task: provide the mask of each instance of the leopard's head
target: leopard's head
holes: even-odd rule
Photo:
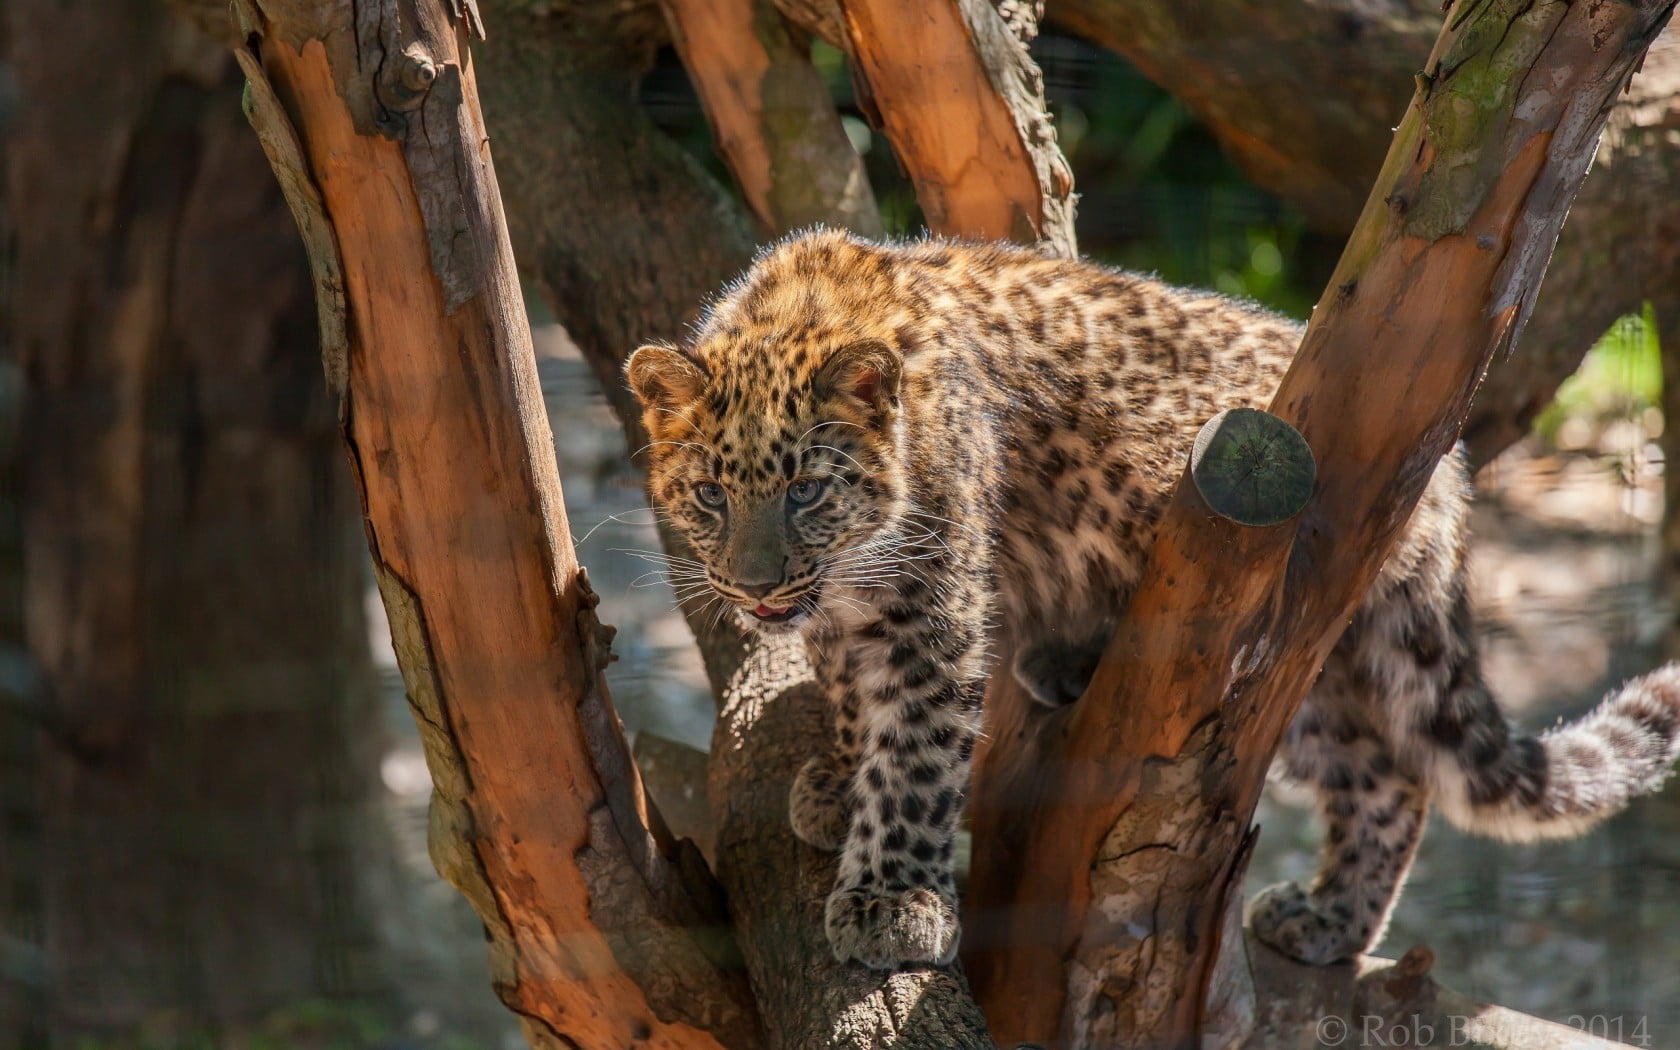
[[[686,601],[707,586],[738,611],[743,624],[760,629],[792,629],[822,622],[852,588],[869,585],[881,540],[905,512],[906,485],[899,400],[902,357],[881,339],[731,328],[705,336],[687,352],[667,346],[643,346],[626,363],[628,383],[643,407],[643,420],[650,437],[648,483],[652,505],[688,540],[699,564],[673,570],[679,597]]]

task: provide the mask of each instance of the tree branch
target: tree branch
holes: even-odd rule
[[[371,554],[434,784],[430,843],[437,868],[473,903],[486,926],[493,982],[535,1046],[751,1047],[758,1044],[757,1018],[745,983],[731,967],[718,894],[696,853],[670,840],[645,802],[600,674],[607,640],[568,538],[555,461],[465,41],[478,16],[470,0],[449,11],[437,0],[296,4],[242,3],[239,59],[249,81],[247,110],[307,235],[326,319],[322,349],[363,507]]]
[[[1085,700],[1026,726],[1016,747],[993,750],[977,805],[972,901],[981,914],[999,918],[1009,939],[976,945],[968,967],[995,1031],[1004,1039],[1125,1040],[1165,1046],[1193,1046],[1202,1027],[1201,990],[1207,988],[1237,888],[1255,802],[1280,735],[1452,442],[1486,362],[1520,334],[1570,198],[1577,188],[1613,100],[1672,11],[1672,0],[1610,5],[1466,5],[1444,29],[1345,254],[1271,407],[1304,435],[1318,458],[1318,491],[1297,522],[1255,529],[1208,515],[1194,485],[1180,485],[1158,531],[1155,550]],[[1158,863],[1140,879],[1136,861],[1146,849]]]
[[[1476,1001],[1435,983],[1429,975],[1434,955],[1426,948],[1413,948],[1397,961],[1366,957],[1346,966],[1312,967],[1290,960],[1251,937],[1237,943],[1253,961],[1258,1005],[1254,1030],[1244,1045],[1247,1050],[1276,1050],[1283,1047],[1373,1046],[1471,1046],[1492,1050],[1615,1050],[1624,1044],[1608,1042],[1585,1031]]]
[[[661,0],[673,38],[701,98],[718,147],[754,213],[766,229],[782,232],[818,223],[844,226],[870,237],[882,233],[879,212],[861,160],[848,139],[824,82],[811,61],[805,36],[789,26],[769,0]]]
[[[1340,235],[1350,229],[1379,166],[1413,73],[1422,70],[1441,20],[1437,0],[1288,0],[1260,5],[1221,2],[1066,0],[1051,7],[1059,24],[1117,52],[1179,99],[1211,132],[1250,178],[1294,207],[1319,229]],[[1650,299],[1660,312],[1680,312],[1680,197],[1671,190],[1672,171],[1680,170],[1680,138],[1673,134],[1680,103],[1680,41],[1671,34],[1652,46],[1642,71],[1614,103],[1595,164],[1573,204],[1531,324],[1512,356],[1494,360],[1463,430],[1473,463],[1481,466],[1524,435],[1589,348],[1617,317],[1636,312]]]
[[[1076,255],[1071,172],[1058,148],[1044,102],[1042,77],[1024,42],[985,0],[939,0],[910,6],[894,0],[846,0],[841,6],[860,101],[878,116],[913,181],[930,229],[945,236],[1037,242],[1059,255]]]

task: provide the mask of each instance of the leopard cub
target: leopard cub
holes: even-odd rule
[[[626,367],[651,437],[650,496],[695,549],[711,586],[757,631],[801,633],[834,713],[835,740],[801,769],[790,798],[792,828],[807,843],[842,854],[825,924],[835,954],[876,967],[950,961],[960,938],[952,860],[995,631],[1015,642],[1014,675],[1045,704],[1077,700],[1142,568],[1159,517],[1200,425],[1222,408],[1266,405],[1300,339],[1299,326],[1244,303],[1006,244],[877,244],[829,231],[782,241],[719,299],[687,347],[644,346]],[[1433,801],[1456,823],[1517,840],[1576,833],[1662,781],[1680,737],[1680,672],[1669,667],[1628,685],[1585,720],[1532,739],[1511,730],[1483,684],[1471,633],[1463,566],[1467,481],[1458,456],[1443,460],[1406,531],[1305,701],[1279,756],[1284,772],[1315,785],[1327,832],[1321,872],[1310,886],[1274,886],[1250,913],[1257,935],[1296,958],[1321,964],[1357,954],[1378,940]]]

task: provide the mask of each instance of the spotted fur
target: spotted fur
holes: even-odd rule
[[[753,628],[802,632],[835,714],[835,740],[802,769],[789,800],[794,830],[810,844],[841,851],[839,878],[826,906],[827,932],[837,955],[878,967],[952,959],[959,938],[951,855],[980,718],[988,646],[1000,630],[1017,642],[1014,673],[1044,703],[1076,700],[1139,574],[1159,516],[1199,425],[1223,407],[1266,404],[1300,338],[1299,326],[1247,304],[1013,246],[938,242],[881,245],[820,231],[778,244],[714,305],[689,346],[641,348],[626,369],[651,435],[650,496],[698,552],[697,574]],[[1680,671],[1665,669],[1630,684],[1586,720],[1533,739],[1510,730],[1480,679],[1463,580],[1467,477],[1457,454],[1442,462],[1404,535],[1306,700],[1280,755],[1284,772],[1315,784],[1327,827],[1322,868],[1311,887],[1273,887],[1252,908],[1257,933],[1294,957],[1321,964],[1364,950],[1378,939],[1423,827],[1431,796],[1452,821],[1513,839],[1575,833],[1662,781],[1680,737]]]

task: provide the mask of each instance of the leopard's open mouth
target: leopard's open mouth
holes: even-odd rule
[[[788,624],[815,611],[820,595],[821,588],[819,584],[811,588],[798,597],[790,606],[772,606],[763,604],[746,611],[761,624]]]

